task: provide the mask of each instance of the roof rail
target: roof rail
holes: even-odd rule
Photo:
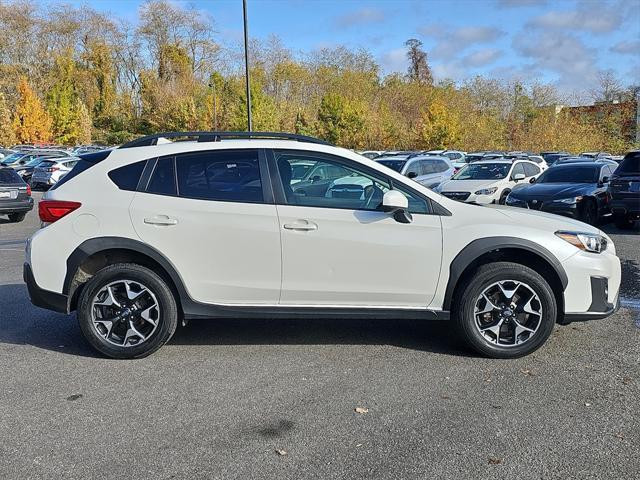
[[[159,139],[184,138],[189,138],[194,139],[198,142],[217,142],[226,139],[276,139],[293,140],[301,142],[312,143],[326,145],[333,145],[317,138],[301,135],[278,132],[256,132],[234,131],[195,131],[193,132],[167,132],[144,136],[121,145],[119,148],[127,148],[157,145]]]

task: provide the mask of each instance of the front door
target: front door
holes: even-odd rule
[[[426,308],[434,297],[440,269],[442,245],[441,225],[439,216],[431,214],[428,200],[396,183],[393,188],[408,196],[413,222],[404,225],[378,209],[383,194],[391,188],[389,178],[347,159],[316,153],[313,162],[345,170],[345,176],[331,181],[323,191],[306,191],[302,194],[290,186],[291,166],[302,156],[309,162],[310,153],[284,150],[274,152],[278,172],[283,184],[284,198],[277,207],[282,241],[282,289],[280,305],[403,307]]]

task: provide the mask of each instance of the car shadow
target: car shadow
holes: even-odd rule
[[[640,222],[636,222],[635,228],[627,229],[622,229],[618,228],[612,223],[602,224],[597,227],[609,235],[613,234],[614,235],[640,235]]]
[[[266,319],[218,319],[190,321],[186,327],[179,327],[169,344],[177,345],[388,345],[420,351],[459,356],[475,356],[475,354],[462,345],[456,336],[449,322],[438,321],[383,320],[350,319],[346,318],[322,319],[294,318],[290,319]],[[25,285],[21,284],[0,285],[0,344],[27,345],[73,355],[93,357],[99,356],[88,344],[82,335],[75,316],[55,313],[31,305]]]

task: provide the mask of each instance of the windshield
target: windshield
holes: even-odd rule
[[[463,166],[452,178],[454,180],[494,180],[506,178],[512,165],[508,163],[497,163],[483,162],[481,163],[474,163]]]
[[[377,162],[397,172],[401,171],[406,162],[407,161],[401,160],[381,160]]]
[[[535,183],[597,183],[599,176],[600,166],[574,165],[557,166],[544,172]]]
[[[4,165],[9,165],[13,163],[14,163],[27,154],[23,153],[17,152],[10,155],[3,159],[1,163]]]
[[[627,154],[620,164],[615,173],[619,175],[622,174],[640,174],[640,152],[635,152]]]
[[[36,157],[24,165],[26,167],[33,167],[37,166],[41,163],[46,160],[46,157]]]

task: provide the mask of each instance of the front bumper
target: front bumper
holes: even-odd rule
[[[597,320],[606,318],[617,312],[620,307],[620,300],[617,294],[613,303],[609,303],[608,298],[608,279],[603,277],[591,277],[591,304],[588,311],[583,313],[565,313],[563,323],[569,323],[577,321]]]
[[[635,198],[626,198],[622,199],[614,197],[611,202],[611,209],[614,214],[619,215],[629,215],[636,219],[640,219],[640,196]]]
[[[68,302],[68,296],[66,295],[41,289],[36,282],[31,267],[28,263],[24,263],[23,268],[23,279],[27,286],[30,298],[33,305],[50,310],[62,313],[69,313]]]
[[[33,198],[29,197],[28,200],[16,200],[2,201],[0,204],[0,214],[11,213],[20,213],[32,211],[34,204]]]

